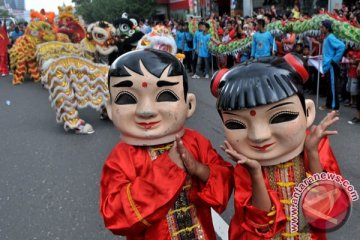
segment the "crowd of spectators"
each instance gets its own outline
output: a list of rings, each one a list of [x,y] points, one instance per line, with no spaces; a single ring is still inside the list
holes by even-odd
[[[209,66],[212,65],[214,70],[226,67],[229,68],[235,65],[253,58],[275,55],[282,56],[290,52],[295,52],[307,59],[322,54],[325,35],[321,35],[316,37],[301,37],[293,33],[285,33],[281,36],[272,36],[266,29],[266,25],[277,20],[287,21],[291,19],[305,19],[311,17],[306,12],[302,12],[300,7],[298,1],[294,1],[294,6],[288,9],[279,11],[275,5],[268,5],[257,10],[253,17],[228,16],[226,13],[220,17],[213,14],[208,18],[197,21],[197,27],[194,28],[194,21],[191,17],[187,22],[184,20],[171,20],[165,23],[170,27],[176,41],[178,51],[185,54],[184,64],[192,78],[196,79],[201,77],[209,78],[212,73]],[[346,107],[354,107],[360,110],[358,97],[359,93],[358,73],[357,70],[360,59],[359,49],[354,47],[346,46],[346,50],[339,65],[340,71],[340,77],[336,80],[339,100]],[[240,52],[225,56],[214,56],[209,53],[207,46],[208,41],[214,41],[224,44],[241,39],[247,38],[252,36],[252,48],[246,49]],[[343,4],[341,9],[333,10],[341,20],[347,21],[356,26],[360,26],[360,1],[357,1],[348,6]],[[308,66],[308,70],[310,74],[310,78],[304,86],[305,91],[310,94],[316,94],[317,90],[317,80],[318,72],[316,67],[312,66]],[[320,96],[326,96],[329,88],[326,74],[320,74]],[[151,31],[151,25],[147,22],[140,22],[141,29],[145,33]],[[350,121],[349,124],[360,124],[360,112],[359,115]],[[215,23],[217,32],[210,32],[211,23]],[[318,9],[317,13],[326,11],[323,9]],[[325,107],[320,109],[329,109]],[[153,22],[154,25],[159,23]]]

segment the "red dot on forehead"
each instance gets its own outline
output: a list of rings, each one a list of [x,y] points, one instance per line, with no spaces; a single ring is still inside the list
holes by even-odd
[[[256,115],[256,111],[255,110],[251,110],[250,113],[251,116],[255,116]]]
[[[146,83],[148,82],[142,82],[142,87],[146,88],[148,84]]]

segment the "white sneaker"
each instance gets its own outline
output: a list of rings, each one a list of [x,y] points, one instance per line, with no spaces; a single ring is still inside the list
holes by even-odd
[[[206,73],[205,78],[208,79],[209,77],[208,73],[207,75]]]
[[[200,77],[196,74],[195,74],[191,77],[194,79],[199,79]]]
[[[75,128],[75,133],[78,134],[93,134],[95,132],[93,128],[90,124],[86,123],[84,124],[86,125],[80,125],[76,130]]]

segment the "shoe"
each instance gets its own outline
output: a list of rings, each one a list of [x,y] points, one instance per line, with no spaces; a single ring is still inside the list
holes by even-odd
[[[100,119],[103,120],[109,120],[109,117],[107,113],[106,108],[104,108],[101,113],[100,115]]]
[[[194,79],[199,79],[200,77],[196,74],[195,74],[191,77]]]
[[[7,75],[3,73],[1,76],[3,76],[3,77]]]
[[[355,117],[351,120],[347,122],[352,125],[359,124],[360,124],[360,119],[356,117]]]
[[[86,123],[83,126],[83,124],[79,126],[79,127],[75,129],[75,133],[78,134],[93,134],[95,132],[93,128],[90,124]]]
[[[205,78],[208,79],[209,77],[208,73],[207,75],[206,73]]]

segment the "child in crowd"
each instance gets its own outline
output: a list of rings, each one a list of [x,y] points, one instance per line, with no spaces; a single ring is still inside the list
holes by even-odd
[[[348,79],[347,86],[347,90],[350,94],[350,99],[349,103],[343,105],[346,106],[356,107],[357,101],[357,96],[359,93],[359,86],[357,71],[356,71],[358,64],[360,60],[360,51],[352,50],[351,50],[347,52],[347,58],[349,62],[348,72],[347,75]]]

